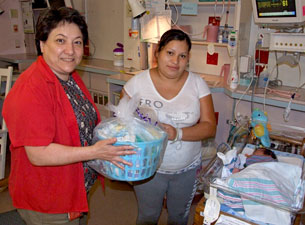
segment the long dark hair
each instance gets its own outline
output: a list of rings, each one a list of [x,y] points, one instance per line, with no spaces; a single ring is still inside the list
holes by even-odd
[[[36,33],[35,38],[37,51],[38,55],[42,55],[42,53],[40,47],[40,41],[41,41],[45,42],[48,38],[49,35],[51,31],[57,27],[59,23],[63,22],[72,23],[76,24],[79,28],[82,34],[84,44],[87,43],[88,39],[88,30],[87,25],[83,16],[81,16],[79,12],[77,10],[70,8],[64,7],[62,7],[58,9],[48,9],[42,12],[39,17],[36,26]]]

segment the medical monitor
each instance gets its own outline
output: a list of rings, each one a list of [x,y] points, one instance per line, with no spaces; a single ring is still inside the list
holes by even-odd
[[[262,25],[273,27],[296,27],[304,25],[305,21],[305,0],[252,0],[253,14],[255,23]]]

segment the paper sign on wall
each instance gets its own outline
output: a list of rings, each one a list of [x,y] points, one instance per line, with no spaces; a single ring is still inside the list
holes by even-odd
[[[160,12],[164,10],[165,0],[145,0],[145,7],[147,11],[150,11],[155,10],[156,12]]]
[[[13,19],[18,19],[18,10],[16,9],[10,9],[10,18]]]
[[[198,13],[198,5],[197,3],[187,2],[183,2],[182,4],[181,11],[181,15],[197,15]]]

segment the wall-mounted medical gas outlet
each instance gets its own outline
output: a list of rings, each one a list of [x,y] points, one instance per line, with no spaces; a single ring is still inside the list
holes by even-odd
[[[211,55],[212,54],[207,53],[207,57],[206,64],[214,65],[218,65],[218,53],[215,53]]]
[[[303,33],[270,33],[270,45],[269,49],[272,50],[282,51],[297,52],[304,52],[305,50],[305,34]]]

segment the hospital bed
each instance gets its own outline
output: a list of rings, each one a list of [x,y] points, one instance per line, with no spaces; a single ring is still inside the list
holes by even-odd
[[[223,194],[219,194],[221,192],[229,195],[230,196],[239,196],[243,203],[248,201],[258,205],[259,209],[264,209],[263,207],[269,207],[276,210],[276,211],[288,213],[291,220],[289,224],[294,225],[299,225],[301,216],[303,212],[304,192],[304,185],[303,181],[305,180],[304,165],[305,143],[305,138],[297,135],[287,135],[275,132],[269,135],[272,142],[271,148],[277,155],[277,156],[283,160],[289,161],[293,163],[298,164],[301,169],[301,173],[300,177],[301,183],[298,188],[303,190],[298,190],[298,204],[283,204],[278,202],[274,202],[271,200],[264,197],[260,197],[247,193],[247,191],[251,192],[254,190],[248,189],[245,191],[241,189],[232,189],[232,186],[228,186],[215,182],[215,180],[220,178],[224,166],[222,161],[216,155],[201,172],[199,176],[200,181],[205,187],[204,189],[205,195],[197,205],[194,221],[194,225],[203,224],[203,213],[205,206],[205,202],[208,197],[210,187],[216,188],[218,193],[218,198],[221,202],[221,210],[220,215],[226,215],[240,220],[245,221],[249,224],[261,225],[272,224],[265,221],[264,222],[247,217],[247,213],[240,213],[228,206]],[[246,148],[255,146],[251,144],[247,144],[239,151],[242,152]],[[228,151],[228,147],[219,149],[224,153]],[[272,223],[277,225],[280,223]]]

